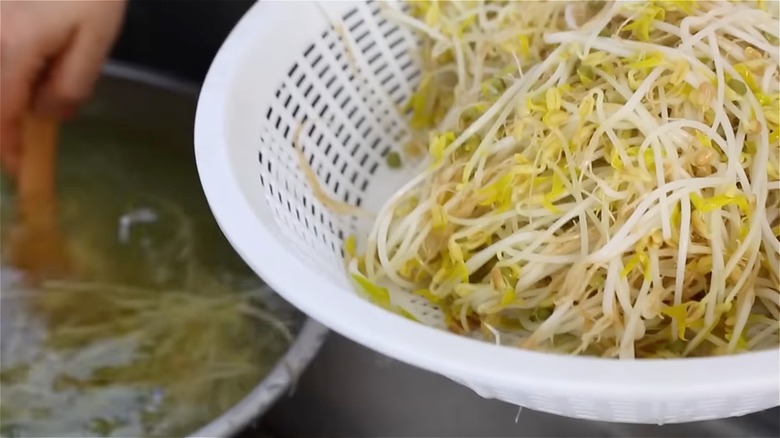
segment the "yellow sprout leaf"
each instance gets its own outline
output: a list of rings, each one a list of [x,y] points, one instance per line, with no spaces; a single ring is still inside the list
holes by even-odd
[[[390,308],[390,298],[388,290],[385,288],[377,285],[361,275],[353,274],[352,277],[360,289],[369,300],[382,307],[388,309]]]
[[[649,148],[644,150],[643,157],[643,161],[648,170],[654,170],[655,166],[655,157],[654,153],[652,149]],[[632,158],[637,158],[639,155],[639,147],[635,146],[627,149],[626,152],[627,155]],[[622,165],[622,162],[619,163]]]
[[[525,156],[519,153],[515,153],[513,156],[514,162],[521,165],[530,164],[531,162]]]
[[[673,306],[669,306],[661,309],[661,313],[670,317],[674,319],[677,323],[677,337],[681,340],[686,340],[685,335],[686,328],[687,324],[687,319],[688,309],[687,302],[679,305]]]
[[[711,138],[700,131],[696,129],[695,134],[695,136],[699,143],[703,146],[708,148],[712,148],[712,142]]]
[[[746,196],[744,194],[736,193],[726,193],[707,198],[697,195],[699,194],[692,193],[690,197],[691,202],[696,210],[703,213],[711,212],[722,208],[728,205],[736,205],[741,211],[745,212],[749,211],[749,203]]]
[[[432,223],[433,229],[440,229],[444,227],[448,223],[446,213],[444,210],[443,206],[439,205],[434,205],[431,210]]]
[[[561,108],[562,98],[561,93],[559,89],[555,87],[552,87],[546,90],[545,97],[545,101],[548,111],[558,110]]]
[[[590,85],[595,78],[595,74],[592,67],[585,65],[583,65],[577,68],[577,74],[580,81],[583,85]]]
[[[463,252],[461,248],[457,243],[455,239],[450,239],[448,243],[448,249],[451,261],[453,262],[453,264],[464,261],[464,257]]]
[[[629,273],[637,267],[642,267],[642,272],[646,279],[650,275],[649,268],[649,258],[646,252],[643,249],[642,251],[638,251],[629,259],[621,273],[622,277],[627,277]]]
[[[540,104],[536,103],[533,99],[529,97],[526,101],[526,107],[530,110],[534,111],[543,112],[547,109],[546,108]]]
[[[518,36],[519,47],[519,51],[520,53],[524,58],[529,56],[530,52],[530,40],[528,36],[528,35],[523,34]]]
[[[521,272],[521,268],[517,265],[510,265],[508,271],[507,273],[506,271],[506,277],[509,283],[513,286],[518,282],[516,281],[520,278]]]
[[[475,135],[468,138],[464,143],[462,147],[462,150],[468,153],[472,153],[476,151],[481,141],[480,135]]]
[[[412,111],[410,126],[414,129],[420,129],[426,127],[432,122],[431,109],[435,91],[433,85],[430,74],[424,74],[421,79],[417,89],[410,98],[405,108]]]
[[[487,206],[495,205],[500,210],[506,209],[511,205],[512,185],[514,174],[508,173],[503,175],[495,182],[486,186],[478,191],[479,194],[485,198],[480,202],[480,205]]]
[[[756,92],[755,96],[758,102],[761,106],[769,106],[772,102],[772,98],[764,93],[760,92]]]
[[[545,125],[550,128],[555,128],[565,123],[569,117],[569,114],[565,111],[558,109],[548,111],[543,117],[542,120]]]
[[[578,113],[581,123],[588,117],[592,114],[594,109],[595,103],[593,96],[589,94],[589,95],[584,98],[580,104],[578,109]]]
[[[556,173],[552,178],[552,186],[549,192],[544,195],[543,199],[542,204],[545,208],[554,213],[560,213],[560,210],[552,203],[560,196],[565,193],[565,189],[562,178]]]
[[[459,36],[463,34],[467,29],[476,23],[477,16],[476,14],[468,16],[459,23],[458,30]]]
[[[637,75],[635,70],[629,70],[627,74],[628,82],[629,86],[632,91],[636,91],[638,89],[642,82],[642,78],[637,78]]]
[[[431,293],[429,289],[418,289],[413,292],[414,294],[422,297],[434,304],[437,304],[441,301],[438,297]]]
[[[607,52],[599,51],[593,51],[584,57],[581,61],[582,66],[590,67],[594,67],[604,63],[608,56]]]
[[[345,252],[350,258],[355,256],[356,252],[356,239],[354,235],[350,235],[345,239],[344,244],[344,250]]]
[[[679,228],[681,224],[681,204],[679,203],[675,203],[672,209],[670,216],[670,221],[672,225],[676,228]]]
[[[670,79],[670,83],[675,86],[678,86],[682,84],[684,80],[690,69],[690,65],[685,59],[674,61],[674,66],[671,78]]]
[[[425,21],[427,25],[432,27],[437,25],[441,17],[441,11],[438,2],[434,1],[428,9],[425,15]]]
[[[744,63],[741,63],[734,65],[734,68],[745,83],[749,88],[755,92],[760,90],[758,85],[751,70]]]
[[[744,335],[744,333],[742,333],[738,339],[736,343],[736,348],[739,350],[746,350],[747,348],[747,340]],[[725,333],[724,337],[727,341],[731,341],[733,337],[733,332],[729,331],[729,332]]]
[[[654,1],[653,3],[669,11],[679,10],[687,15],[691,15],[697,5],[695,0],[661,0],[659,1]]]
[[[398,309],[398,313],[405,318],[415,322],[419,322],[414,316],[407,311],[403,309]]]
[[[610,162],[609,160],[611,167],[612,167],[617,170],[622,170],[624,167],[624,165],[617,150],[613,149],[610,154]]]
[[[458,278],[465,283],[468,282],[468,270],[465,264],[464,255],[462,249],[453,238],[448,241],[448,247],[449,259],[451,263],[452,271],[451,269],[452,278]]]
[[[515,290],[511,288],[507,288],[503,293],[501,298],[500,305],[502,306],[506,306],[513,303],[516,299],[516,294]]]
[[[414,281],[418,281],[426,276],[426,271],[424,268],[423,264],[418,257],[407,259],[398,271],[398,274],[407,279]]]
[[[641,41],[650,41],[650,31],[653,30],[653,23],[656,19],[663,22],[665,15],[665,11],[663,8],[656,6],[646,6],[634,21],[626,25],[623,29],[631,31],[633,36]]]
[[[626,65],[628,68],[641,70],[650,69],[662,64],[664,62],[664,58],[662,54],[658,52],[646,54],[645,53],[641,54],[638,59]]]
[[[749,233],[750,229],[750,225],[748,222],[744,222],[740,224],[739,229],[738,240],[743,243],[745,239]]]
[[[454,132],[449,131],[439,135],[432,135],[429,145],[429,149],[430,153],[434,160],[434,163],[438,163],[443,159],[445,150],[448,145],[453,142],[456,138]]]
[[[454,291],[458,296],[462,298],[467,297],[473,293],[474,289],[475,289],[473,285],[467,284],[460,284],[456,286],[455,285]]]

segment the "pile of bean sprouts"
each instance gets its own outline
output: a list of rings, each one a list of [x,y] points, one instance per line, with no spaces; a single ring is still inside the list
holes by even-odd
[[[408,106],[413,137],[405,149],[407,158],[422,152],[421,172],[394,194],[379,212],[361,254],[356,254],[353,238],[346,241],[349,273],[366,296],[387,307],[408,315],[397,297],[411,292],[442,311],[449,330],[505,345],[563,353],[622,358],[704,356],[775,347],[780,343],[780,31],[777,2],[646,1],[642,2],[571,2],[429,1],[410,3],[408,12],[387,8],[391,17],[419,34],[422,78]]]

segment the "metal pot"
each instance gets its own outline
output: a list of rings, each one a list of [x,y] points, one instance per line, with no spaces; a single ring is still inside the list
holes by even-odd
[[[113,188],[131,185],[140,191],[173,199],[195,217],[198,243],[208,248],[198,257],[209,267],[220,267],[243,278],[253,278],[251,288],[262,284],[228,244],[210,213],[206,200],[200,188],[192,150],[192,131],[199,87],[191,83],[126,64],[111,63],[106,66],[93,96],[77,118],[63,127],[58,171],[59,187],[64,190],[83,183],[88,202],[81,202],[88,207],[110,209],[116,207],[88,197],[99,193],[101,200],[115,199],[121,204],[124,193]],[[262,415],[296,380],[318,351],[327,334],[327,329],[294,309],[279,298],[278,310],[293,321],[294,342],[261,381],[232,407],[207,423],[190,436],[197,437],[227,437],[235,434]],[[64,223],[70,220],[66,206],[61,205],[60,212]],[[4,201],[12,199],[8,184],[3,184]],[[127,150],[134,145],[143,145],[132,152]],[[4,216],[12,209],[2,208]],[[105,188],[99,187],[106,180]]]
[[[95,102],[104,102],[112,104],[112,110],[126,113],[127,118],[118,113],[118,117],[141,124],[158,124],[163,120],[172,137],[179,139],[186,135],[188,142],[171,146],[191,147],[191,134],[199,87],[191,83],[136,67],[118,63],[110,63],[105,67],[102,82],[97,85]],[[328,333],[326,328],[312,319],[305,318],[296,335],[295,341],[266,377],[236,405],[192,434],[191,437],[227,437],[236,433],[263,414],[292,385],[317,353]],[[205,200],[199,188],[192,187],[192,191],[198,193],[200,202],[205,206]],[[191,171],[195,172],[193,161],[186,163]],[[233,252],[234,262],[239,259]]]

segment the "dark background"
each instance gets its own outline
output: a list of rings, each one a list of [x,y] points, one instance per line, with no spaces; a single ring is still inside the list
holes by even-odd
[[[253,0],[129,0],[125,24],[111,56],[117,60],[144,65],[151,68],[180,78],[199,83],[204,79],[212,59],[236,22],[254,2]]]

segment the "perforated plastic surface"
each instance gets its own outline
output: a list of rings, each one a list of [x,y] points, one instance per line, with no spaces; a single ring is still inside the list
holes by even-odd
[[[419,74],[415,53],[416,41],[410,32],[385,18],[382,8],[399,7],[398,3],[354,2],[299,3],[263,2],[254,6],[231,34],[213,64],[203,88],[196,123],[196,152],[203,185],[213,210],[228,238],[248,263],[284,297],[316,319],[356,341],[394,357],[451,377],[485,397],[497,398],[542,411],[583,418],[627,422],[680,422],[738,415],[780,405],[780,350],[731,357],[658,361],[623,361],[549,355],[496,346],[460,337],[403,319],[373,306],[356,296],[343,267],[342,240],[348,234],[364,235],[371,218],[356,219],[334,214],[319,202],[299,165],[298,147],[329,196],[374,212],[415,171],[407,166],[402,172],[387,169],[383,156],[402,145],[408,134],[400,108],[412,91]],[[409,294],[400,298],[400,304],[427,325],[442,326],[441,314],[426,302]]]
[[[342,27],[335,29],[328,29],[318,34],[293,61],[279,82],[262,120],[258,159],[260,166],[260,183],[264,188],[267,202],[273,209],[275,219],[285,234],[305,254],[317,252],[312,261],[328,271],[339,271],[342,266],[341,242],[346,234],[355,233],[357,224],[334,215],[315,198],[299,166],[293,143],[298,133],[298,145],[323,186],[332,197],[357,206],[364,206],[370,183],[383,163],[383,157],[404,140],[407,134],[404,121],[395,108],[400,107],[411,92],[412,83],[419,73],[408,49],[411,36],[381,17],[375,3],[371,7],[354,9],[344,15]]]
[[[408,135],[407,125],[400,110],[411,93],[420,72],[411,49],[416,42],[410,32],[385,18],[379,3],[368,3],[333,20],[337,25],[325,30],[303,50],[284,75],[265,114],[258,153],[260,168],[260,182],[278,225],[303,258],[329,275],[336,274],[343,277],[343,257],[342,242],[346,235],[362,235],[370,224],[369,219],[359,221],[354,218],[334,214],[316,198],[300,167],[296,146],[301,150],[305,159],[330,197],[358,207],[366,207],[366,198],[376,196],[377,186],[369,183],[380,180],[378,173],[386,170],[384,157],[404,143]],[[429,325],[443,327],[442,313],[426,300],[412,294],[398,293],[395,302],[416,318]],[[383,173],[381,180],[392,185],[388,178],[400,183],[407,174]]]

